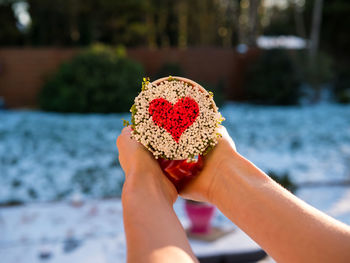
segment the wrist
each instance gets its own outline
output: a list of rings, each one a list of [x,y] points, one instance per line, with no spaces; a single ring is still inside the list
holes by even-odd
[[[235,176],[235,167],[239,166],[239,159],[242,158],[237,151],[232,149],[229,153],[225,154],[217,163],[215,171],[213,171],[215,174],[209,186],[207,196],[208,202],[209,202],[217,206],[222,192],[222,190],[226,188],[230,183],[229,181],[233,180]]]
[[[239,203],[252,201],[256,193],[256,189],[262,189],[265,185],[270,183],[271,179],[252,163],[238,153],[235,152],[222,162],[220,173],[221,173],[217,178],[213,186],[210,196],[210,201],[220,209],[229,206],[233,207]]]
[[[122,192],[122,203],[143,203],[148,202],[153,203],[161,200],[166,202],[172,205],[175,202],[177,195],[176,189],[160,171],[157,173],[149,171],[145,172],[131,172],[127,174],[124,184]]]
[[[156,161],[149,153],[141,155],[137,153],[134,156],[134,157],[130,163],[129,162],[128,170],[126,173],[127,176],[130,175],[146,174],[150,176],[152,175],[161,173],[161,169]]]

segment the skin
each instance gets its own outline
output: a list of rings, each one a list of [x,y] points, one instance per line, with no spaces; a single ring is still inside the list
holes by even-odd
[[[119,160],[126,176],[122,194],[123,215],[127,246],[127,262],[198,262],[191,249],[184,230],[173,209],[173,203],[176,201],[178,194],[175,188],[162,172],[158,164],[145,147],[130,138],[130,128],[124,128],[117,141],[117,145],[119,150]]]
[[[215,205],[231,220],[252,238],[271,256],[278,262],[350,262],[350,227],[330,217],[307,204],[296,197],[275,182],[259,169],[237,152],[233,141],[223,126],[220,131],[223,136],[216,147],[205,158],[204,167],[200,174],[187,185],[180,194],[184,198],[200,201],[210,202]],[[122,132],[117,141],[119,152],[119,159],[126,176],[122,196],[124,223],[127,242],[128,262],[198,262],[191,249],[184,230],[175,214],[172,206],[177,197],[176,189],[165,176],[152,156],[142,145],[130,138],[130,128],[125,128]]]

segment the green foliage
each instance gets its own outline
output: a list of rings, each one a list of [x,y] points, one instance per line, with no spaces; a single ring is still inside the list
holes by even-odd
[[[264,35],[274,36],[283,35],[296,35],[295,16],[295,12],[293,6],[288,6],[288,8],[284,9],[279,8],[275,6],[276,7],[272,7],[271,11],[271,17],[268,19],[270,20],[263,30]]]
[[[348,66],[342,67],[344,68],[339,69],[338,73],[336,77],[334,88],[335,96],[336,100],[341,103],[350,103],[350,67]]]
[[[342,60],[347,64],[350,57],[350,52],[349,48],[350,44],[349,32],[350,22],[350,1],[346,0],[333,0],[331,1],[324,1],[322,21],[322,26],[320,38],[321,42],[321,46],[330,52],[334,55],[336,55],[337,59]]]
[[[86,0],[27,0],[30,7],[29,11],[32,22],[30,29],[29,40],[32,45],[62,45],[66,46],[77,45],[88,45],[95,42],[101,42],[116,45],[114,44],[134,45],[143,43],[147,30],[144,20],[144,15],[146,11],[146,0],[130,0],[126,1],[116,0],[104,0],[100,1]]]
[[[345,89],[347,90],[342,90],[338,91],[335,95],[336,95],[336,99],[339,103],[343,103],[346,104],[350,103],[350,89]]]
[[[309,61],[309,57],[304,54],[300,62],[300,67],[303,72],[305,81],[312,86],[316,88],[323,84],[327,83],[332,80],[333,74],[333,64],[332,59],[327,53],[319,52],[312,61]]]
[[[269,171],[268,174],[272,179],[281,185],[288,190],[293,193],[295,193],[297,189],[297,185],[291,180],[289,175],[287,172],[282,174],[279,174],[275,172],[271,171]]]
[[[246,77],[246,96],[247,100],[253,103],[276,105],[292,105],[298,103],[300,96],[300,80],[298,72],[293,61],[287,51],[279,49],[275,49],[273,50],[263,51],[255,63],[252,63],[251,67],[248,69]]]
[[[124,112],[128,111],[133,103],[134,97],[137,95],[144,72],[140,64],[125,57],[121,48],[115,50],[98,45],[91,48],[74,57],[70,62],[64,63],[54,75],[49,78],[43,87],[39,97],[39,102],[42,109],[47,111],[68,112],[98,112],[102,113],[115,112]]]
[[[334,74],[333,65],[333,61],[331,57],[327,53],[323,52],[319,52],[311,59],[309,54],[306,50],[298,53],[297,59],[296,59],[298,66],[303,82],[313,89],[313,92],[307,96],[311,103],[317,103],[321,98],[321,92],[323,88],[328,84],[332,82]]]
[[[157,47],[205,45],[230,46],[234,43],[238,30],[236,26],[237,18],[233,19],[231,15],[239,13],[240,6],[239,2],[231,1],[225,2],[213,0],[174,1],[168,0],[76,0],[27,0],[22,2],[28,3],[31,22],[28,33],[25,37],[25,44],[44,46],[82,46],[97,42],[115,45],[120,44],[129,46],[146,45],[150,47]],[[9,24],[9,17],[2,20],[0,14],[0,21],[4,21],[1,25]],[[0,2],[14,2],[20,0],[1,0]],[[12,28],[16,29],[14,22]]]

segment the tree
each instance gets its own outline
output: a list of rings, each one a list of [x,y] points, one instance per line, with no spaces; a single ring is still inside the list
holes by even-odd
[[[337,66],[348,67],[349,63],[348,63],[350,56],[350,38],[348,33],[350,26],[350,1],[346,0],[335,0],[331,1],[325,1],[324,4],[322,20],[322,30],[320,33],[320,47],[326,50],[336,57],[337,62]]]
[[[306,72],[308,81],[312,86],[315,91],[315,95],[313,99],[314,102],[318,102],[321,97],[321,85],[325,82],[332,76],[331,67],[331,62],[330,58],[326,55],[322,54],[318,54],[319,44],[319,39],[321,28],[323,2],[324,0],[315,0],[314,3],[312,21],[310,38],[309,51],[309,66]]]
[[[37,45],[62,45],[66,46],[73,45],[86,45],[95,42],[102,42],[112,44],[123,44],[132,46],[143,43],[147,32],[147,27],[145,24],[146,2],[143,0],[130,0],[126,1],[116,0],[52,0],[48,1],[44,0],[26,0],[29,4],[29,10],[32,21],[32,25],[30,31],[30,39],[32,44]]]
[[[309,63],[315,63],[311,60],[313,60],[317,54],[318,49],[319,45],[319,39],[321,27],[322,16],[323,0],[315,0],[314,3],[313,14],[311,31],[310,40],[309,54],[311,62]]]
[[[188,15],[189,17],[188,8],[188,2],[184,0],[179,0],[178,3],[177,7],[178,27],[178,47],[182,48],[186,48],[188,44]]]
[[[306,39],[306,32],[304,19],[303,14],[303,9],[301,5],[299,3],[295,2],[293,4],[294,12],[294,16],[296,28],[296,34],[300,37],[304,39]]]
[[[256,0],[250,0],[249,3],[249,17],[248,36],[248,45],[254,47],[256,46],[256,42],[258,25],[259,20],[258,16],[258,12],[259,4],[260,1]]]

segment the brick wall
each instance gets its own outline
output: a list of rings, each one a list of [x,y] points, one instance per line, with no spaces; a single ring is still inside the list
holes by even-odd
[[[56,70],[59,64],[73,56],[79,50],[69,49],[47,48],[34,49],[30,48],[19,49],[13,48],[8,48],[6,49],[0,49],[0,96],[4,98],[5,102],[8,107],[35,107],[37,103],[36,97],[44,81],[46,76]]]
[[[258,50],[252,50],[245,54],[239,54],[231,49],[205,48],[192,48],[184,50],[173,49],[151,50],[144,48],[127,49],[128,56],[142,63],[148,76],[155,75],[160,68],[164,63],[171,62],[179,63],[185,72],[185,76],[194,80],[200,80],[206,83],[216,84],[220,81],[224,82],[226,88],[225,93],[229,99],[241,99],[244,93],[243,86],[245,68],[256,56]],[[43,48],[36,49],[34,48],[2,48],[0,51],[0,97],[3,97],[7,106],[11,108],[30,107],[37,107],[37,95],[46,77],[55,71],[62,62],[69,59],[79,52],[79,49]]]
[[[140,49],[129,49],[127,54],[131,57],[141,62],[145,67],[147,74],[151,76],[157,72],[164,63],[171,62],[179,63],[186,74],[184,76],[194,80],[199,80],[211,84],[216,84],[220,81],[224,82],[226,88],[225,92],[227,99],[236,100],[242,99],[244,93],[243,84],[245,71],[247,64],[251,63],[256,57],[259,51],[257,50],[251,50],[244,54],[240,54],[232,49],[210,48],[191,48],[184,50],[175,49],[155,50]]]

